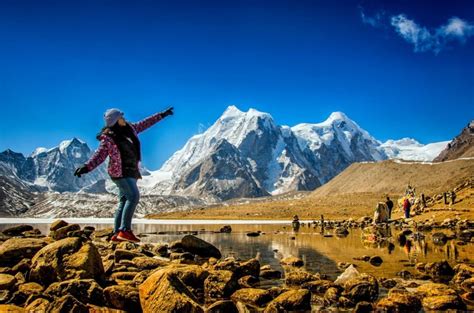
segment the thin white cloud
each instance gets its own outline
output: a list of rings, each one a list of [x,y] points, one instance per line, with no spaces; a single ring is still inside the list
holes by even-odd
[[[474,25],[467,22],[457,17],[450,18],[446,25],[442,26],[438,29],[438,33],[445,38],[451,38],[455,40],[458,40],[463,43],[467,40],[467,38],[474,35]]]
[[[404,13],[389,17],[390,24],[399,35],[406,41],[412,44],[415,52],[424,52],[431,51],[436,54],[449,47],[449,43],[456,41],[463,44],[471,37],[474,36],[474,24],[457,17],[450,18],[447,23],[436,28],[430,29],[416,23],[413,19],[409,19]],[[362,22],[376,28],[381,28],[385,26],[386,22],[385,18],[386,12],[382,11],[377,12],[375,15],[369,16],[365,13],[362,7],[359,7]]]
[[[422,52],[434,49],[439,45],[437,38],[433,37],[427,28],[420,26],[412,20],[408,19],[405,15],[401,14],[391,18],[391,24],[395,29],[398,34],[407,41],[413,44],[415,52]]]
[[[385,11],[379,11],[374,14],[375,15],[370,16],[366,13],[362,7],[363,6],[359,6],[360,15],[363,23],[367,24],[373,27],[381,27],[385,26],[384,19],[385,15]]]

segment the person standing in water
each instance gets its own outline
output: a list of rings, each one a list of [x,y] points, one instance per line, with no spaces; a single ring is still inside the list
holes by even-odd
[[[131,123],[125,120],[123,111],[114,108],[106,111],[104,115],[105,125],[96,138],[100,141],[99,147],[87,162],[83,166],[76,169],[74,175],[78,177],[95,169],[109,157],[108,172],[113,182],[117,185],[118,189],[119,203],[115,213],[114,226],[114,234],[111,238],[112,242],[126,241],[137,242],[141,241],[133,234],[131,225],[132,218],[140,197],[137,185],[137,180],[141,178],[139,167],[139,163],[141,159],[141,148],[138,134],[152,126],[166,117],[173,114],[173,107],[155,114],[136,123]]]

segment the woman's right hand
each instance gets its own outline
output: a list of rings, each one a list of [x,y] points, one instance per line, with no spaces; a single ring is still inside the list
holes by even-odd
[[[85,165],[84,166],[77,168],[74,173],[74,176],[76,176],[80,178],[81,176],[82,175],[88,173],[89,171]]]

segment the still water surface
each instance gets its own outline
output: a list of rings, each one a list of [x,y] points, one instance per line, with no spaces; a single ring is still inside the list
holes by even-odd
[[[270,222],[250,221],[251,224],[242,224],[244,221],[164,221],[149,223],[141,221],[133,226],[135,233],[140,235],[143,242],[150,243],[168,243],[180,239],[183,235],[191,233],[213,244],[220,249],[224,257],[233,257],[244,260],[255,257],[259,258],[261,264],[270,264],[273,268],[281,270],[279,259],[291,255],[301,257],[305,262],[305,267],[308,271],[323,273],[334,279],[342,272],[337,266],[339,262],[355,263],[359,271],[372,274],[378,277],[393,277],[402,270],[407,270],[414,273],[414,265],[419,262],[432,262],[447,259],[453,267],[458,261],[471,262],[474,255],[474,245],[470,243],[466,245],[457,245],[456,241],[452,240],[441,246],[433,244],[431,237],[432,232],[424,233],[424,238],[409,239],[409,244],[400,245],[395,238],[399,231],[392,229],[387,230],[389,238],[381,242],[370,242],[366,239],[374,239],[359,229],[349,229],[349,233],[346,237],[342,238],[336,236],[333,229],[321,229],[305,223],[298,231],[293,230],[290,223],[279,221]],[[0,230],[18,223],[25,223],[30,224],[37,228],[44,234],[48,233],[50,220],[18,220],[6,222],[0,219]],[[111,228],[110,220],[75,220],[81,222],[81,226],[90,225],[98,229]],[[384,261],[380,267],[373,266],[368,262],[353,260],[357,257],[376,255],[381,257]],[[218,232],[223,225],[232,225],[232,234]],[[257,237],[246,236],[249,231],[261,231],[261,235]],[[443,230],[446,234],[450,234],[450,230]]]

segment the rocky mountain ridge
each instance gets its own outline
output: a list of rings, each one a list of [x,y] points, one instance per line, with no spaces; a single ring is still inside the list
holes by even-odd
[[[194,136],[157,171],[142,171],[145,175],[139,184],[143,194],[179,197],[183,195],[201,199],[209,203],[238,198],[252,198],[286,193],[301,190],[313,190],[331,179],[354,162],[374,162],[382,160],[399,158],[429,161],[445,146],[444,142],[426,145],[421,144],[412,139],[392,140],[382,143],[341,112],[334,112],[324,122],[299,124],[293,127],[278,125],[270,114],[251,109],[245,112],[231,105],[215,123],[204,132]],[[3,202],[16,213],[25,210],[31,205],[32,192],[76,192],[95,193],[114,192],[113,184],[108,180],[105,165],[79,179],[73,176],[74,169],[84,163],[93,153],[85,142],[75,138],[63,142],[51,149],[37,148],[29,157],[9,150],[0,153],[0,175],[3,181]],[[12,199],[6,199],[13,185],[16,193]]]

